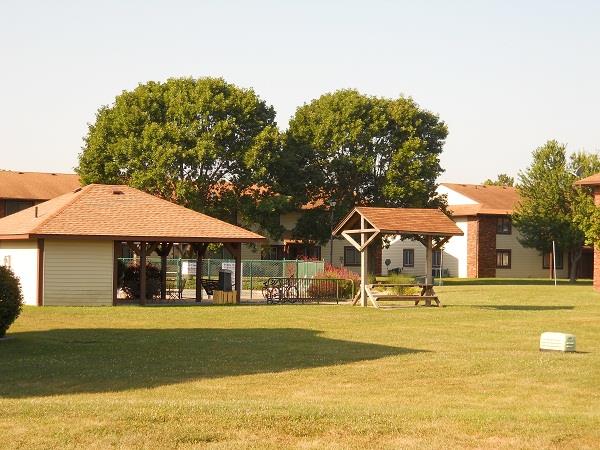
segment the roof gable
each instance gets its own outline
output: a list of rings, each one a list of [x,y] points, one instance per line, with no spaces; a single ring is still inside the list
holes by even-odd
[[[239,242],[254,242],[264,240],[262,236],[239,227],[183,207],[127,186],[117,185],[102,185],[92,184],[4,218],[0,220],[0,237],[8,238],[26,235],[30,237],[42,237],[55,236],[111,238],[109,239],[162,240],[212,242],[234,241]]]
[[[472,200],[475,203],[453,204],[449,204],[448,208],[454,216],[485,214],[502,215],[511,214],[521,199],[516,188],[505,186],[475,185],[469,184],[441,183],[442,186]]]

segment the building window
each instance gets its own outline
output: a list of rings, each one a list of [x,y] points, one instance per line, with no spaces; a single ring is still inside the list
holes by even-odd
[[[434,250],[432,254],[432,265],[434,268],[438,268],[441,267],[442,263],[442,257],[441,250]]]
[[[261,251],[261,260],[284,260],[284,245],[271,245],[264,247]]]
[[[344,246],[344,266],[360,266],[360,253],[357,249],[352,246]]]
[[[414,249],[403,249],[403,266],[406,267],[414,267]]]
[[[506,234],[510,235],[512,231],[512,222],[510,217],[498,217],[497,220],[497,234]]]
[[[511,267],[511,250],[507,249],[500,249],[496,250],[496,267],[499,268],[510,269]]]
[[[544,252],[543,255],[543,269],[550,269],[551,265],[552,252]],[[556,254],[556,269],[559,270],[563,269],[563,253],[562,251],[557,249]]]
[[[6,200],[5,207],[5,215],[7,216],[18,212],[31,207],[34,206],[34,201],[22,200]]]

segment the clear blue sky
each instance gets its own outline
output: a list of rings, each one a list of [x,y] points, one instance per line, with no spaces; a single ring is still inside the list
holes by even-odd
[[[421,106],[435,112],[448,124],[450,133],[441,162],[446,171],[441,181],[479,182],[502,171],[513,175],[529,164],[531,150],[552,138],[568,144],[570,150],[600,151],[600,2],[596,1],[300,1],[294,2],[276,1],[2,1],[0,8],[0,79],[2,90],[0,113],[0,168],[37,171],[72,171],[87,127],[99,106],[111,103],[117,94],[142,82],[180,76],[220,76],[243,87],[251,87],[277,110],[279,127],[285,128],[296,107],[331,90],[352,87],[369,94],[386,96],[411,95]]]

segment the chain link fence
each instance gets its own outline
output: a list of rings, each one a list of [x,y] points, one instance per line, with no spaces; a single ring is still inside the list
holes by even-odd
[[[269,278],[278,277],[313,278],[318,274],[324,271],[325,265],[324,261],[280,260],[242,260],[242,297],[252,300],[259,300],[263,299],[262,290],[264,282]],[[167,288],[170,292],[175,289],[181,298],[195,298],[195,280],[197,263],[195,259],[187,259],[177,258],[175,259],[167,259]],[[221,269],[231,270],[233,274],[232,279],[235,279],[235,259],[203,259],[201,268],[202,278],[207,280],[212,279],[216,280]],[[147,262],[158,268],[161,269],[161,257],[148,257]],[[122,265],[128,265],[137,260],[134,258],[120,258]]]

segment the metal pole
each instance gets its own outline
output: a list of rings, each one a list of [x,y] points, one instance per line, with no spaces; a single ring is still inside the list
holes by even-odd
[[[254,261],[250,260],[250,300],[254,299],[253,298],[253,265],[252,267],[253,262]]]
[[[334,208],[336,204],[336,202],[331,200],[330,205],[330,258],[329,262],[332,267],[333,265],[333,245],[334,239],[333,232],[334,222],[333,224],[334,216]]]

